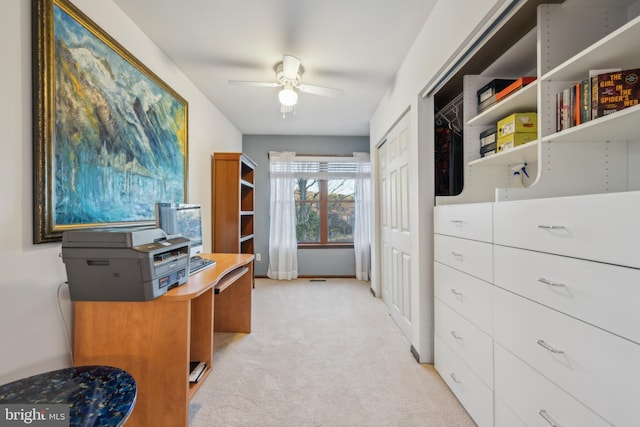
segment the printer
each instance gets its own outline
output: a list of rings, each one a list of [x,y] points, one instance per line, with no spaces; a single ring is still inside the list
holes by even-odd
[[[189,276],[190,240],[180,236],[169,238],[161,228],[148,228],[144,229],[112,229],[67,231],[63,233],[62,246],[62,256],[66,269],[71,301],[147,301],[157,298],[165,293],[171,288],[186,283]]]

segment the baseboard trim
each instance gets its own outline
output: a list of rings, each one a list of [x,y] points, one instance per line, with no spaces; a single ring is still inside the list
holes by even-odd
[[[418,352],[412,344],[410,347],[410,351],[413,356],[418,363],[420,363],[420,357]]]
[[[354,275],[300,275],[297,277],[302,279],[317,278],[324,278],[328,279],[333,278],[350,278],[354,279],[357,277]]]
[[[357,277],[354,275],[299,275],[298,278],[300,279],[321,278],[331,279],[332,278],[343,278],[354,279]],[[268,276],[264,275],[254,275],[255,278],[268,278]]]

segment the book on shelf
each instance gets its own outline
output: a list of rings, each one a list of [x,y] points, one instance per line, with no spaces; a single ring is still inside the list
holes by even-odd
[[[585,123],[591,119],[591,79],[584,79],[579,83],[580,91],[581,89],[580,104],[581,109],[580,112],[580,123]]]
[[[574,84],[558,93],[556,97],[557,116],[556,123],[556,131],[561,131],[585,122],[586,118],[582,111],[585,104],[585,89],[584,84],[585,80]],[[591,98],[589,94],[588,98],[589,100],[588,109],[591,110],[590,101]],[[588,86],[586,90],[589,91]]]
[[[597,107],[598,89],[597,85],[598,75],[612,72],[621,71],[621,68],[608,68],[604,69],[593,69],[589,70],[588,77],[590,93],[589,101],[590,117],[592,119],[597,118]],[[597,86],[593,86],[595,80]],[[596,115],[594,115],[594,108],[596,111]]]
[[[189,367],[189,383],[197,383],[207,368],[207,364],[203,361],[191,361]]]
[[[572,110],[572,120],[571,122],[574,127],[582,123],[581,116],[581,107],[582,103],[581,98],[582,94],[581,83],[579,82],[574,84],[571,88],[572,104],[571,108]]]
[[[629,69],[627,70],[617,70],[600,73],[591,77],[592,95],[591,103],[592,107],[591,113],[593,119],[607,115],[638,104],[640,100],[640,84],[638,80],[640,69]]]

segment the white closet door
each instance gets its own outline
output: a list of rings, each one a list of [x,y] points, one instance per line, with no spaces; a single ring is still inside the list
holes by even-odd
[[[381,281],[382,297],[389,309],[392,317],[411,343],[413,335],[413,314],[411,309],[412,289],[411,264],[412,260],[410,212],[411,196],[410,178],[409,145],[409,120],[407,114],[392,130],[383,144],[378,148],[380,201],[381,223]]]

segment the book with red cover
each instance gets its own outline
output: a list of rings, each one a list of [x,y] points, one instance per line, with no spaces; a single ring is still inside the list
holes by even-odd
[[[502,99],[532,82],[536,80],[536,77],[521,77],[511,84],[497,93],[496,93],[495,97],[497,102]]]
[[[604,116],[640,103],[640,85],[639,81],[640,69],[630,69],[626,70],[602,73],[592,77],[592,119]]]

